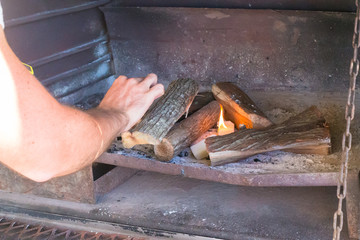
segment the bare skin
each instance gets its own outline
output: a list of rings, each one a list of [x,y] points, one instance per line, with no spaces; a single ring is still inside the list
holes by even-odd
[[[110,145],[114,138],[122,132],[130,129],[143,115],[155,99],[161,96],[164,92],[164,86],[158,83],[156,74],[150,74],[144,79],[128,78],[122,75],[116,79],[100,104],[97,108],[85,112],[62,105],[53,98],[34,76],[29,73],[12,51],[7,42],[3,31],[0,27],[0,107],[1,111],[0,122],[0,162],[21,174],[35,181],[42,182],[58,176],[62,176],[76,171],[93,162]]]

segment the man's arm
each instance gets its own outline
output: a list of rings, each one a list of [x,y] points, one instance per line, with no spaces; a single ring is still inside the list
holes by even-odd
[[[85,112],[59,104],[47,91],[34,76],[30,74],[8,46],[3,30],[0,28],[0,151],[0,162],[27,177],[39,182],[48,180],[54,177],[65,175],[76,171],[91,163],[106,149],[116,136],[132,127],[142,116],[150,106],[154,100],[163,94],[164,90],[163,86],[157,83],[157,78],[155,74],[150,74],[144,79],[128,79],[124,76],[120,76],[113,84],[98,107]]]

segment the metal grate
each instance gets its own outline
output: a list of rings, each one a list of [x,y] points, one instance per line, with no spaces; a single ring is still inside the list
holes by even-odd
[[[139,240],[141,239],[128,236],[116,234],[107,234],[95,232],[80,231],[76,231],[69,229],[64,229],[42,225],[30,224],[19,222],[15,220],[10,220],[0,217],[0,240],[65,240],[128,240]]]

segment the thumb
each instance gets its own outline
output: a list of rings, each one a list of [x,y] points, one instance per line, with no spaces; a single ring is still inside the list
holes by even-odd
[[[160,97],[164,94],[164,86],[161,84],[157,84],[151,88],[148,93],[154,100]]]

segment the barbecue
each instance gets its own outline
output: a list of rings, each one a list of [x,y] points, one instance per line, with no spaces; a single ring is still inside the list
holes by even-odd
[[[275,195],[285,196],[282,203],[301,203],[301,198],[310,196],[308,202],[323,201],[326,207],[334,206],[329,215],[319,213],[319,220],[304,221],[300,213],[295,213],[305,226],[293,231],[289,239],[309,239],[333,236],[333,217],[335,221],[335,235],[342,231],[343,239],[360,238],[359,139],[359,113],[352,110],[360,101],[353,96],[358,89],[355,81],[358,70],[352,42],[356,9],[353,3],[313,3],[309,5],[294,3],[250,3],[226,1],[222,3],[207,2],[151,3],[112,0],[80,1],[61,3],[37,3],[29,1],[21,12],[18,7],[19,1],[2,1],[5,14],[5,30],[9,43],[22,62],[31,68],[34,74],[59,102],[86,110],[97,106],[114,79],[119,75],[141,77],[152,71],[159,75],[159,82],[165,85],[166,94],[153,104],[144,116],[133,128],[117,137],[107,151],[98,158],[93,164],[73,174],[41,183],[35,183],[0,164],[0,212],[11,216],[16,215],[16,208],[37,212],[68,216],[72,221],[99,222],[103,230],[113,223],[115,228],[142,236],[146,233],[154,239],[179,234],[186,239],[196,236],[224,239],[239,239],[245,236],[274,239],[286,238],[287,230],[283,232],[273,230],[271,223],[257,226],[257,221],[235,221],[243,210],[234,199],[212,199],[221,195],[244,193],[244,204],[254,213],[251,217],[261,220],[266,208],[280,205]],[[190,210],[196,193],[209,205],[207,213]],[[143,206],[132,206],[140,202],[141,183],[153,198]],[[339,205],[346,214],[343,218],[330,196],[336,198],[346,194],[346,204]],[[185,201],[170,187],[162,182],[173,183],[176,189],[194,194]],[[251,203],[249,195],[262,202],[262,193],[269,203]],[[278,225],[283,221],[297,229],[296,223],[278,218]],[[349,62],[352,58],[351,81],[349,87]],[[299,206],[303,214],[316,215],[315,210],[311,213]],[[233,205],[241,209],[236,214],[229,210]],[[342,228],[338,227],[341,219],[348,224]],[[127,188],[128,184],[134,188],[134,194]],[[155,178],[153,185],[145,179]],[[169,195],[161,191],[169,187]],[[155,208],[157,201],[165,205]],[[296,210],[288,206],[289,214]],[[0,234],[3,221],[0,214]],[[347,186],[343,179],[348,174]],[[299,199],[292,198],[293,192]]]

